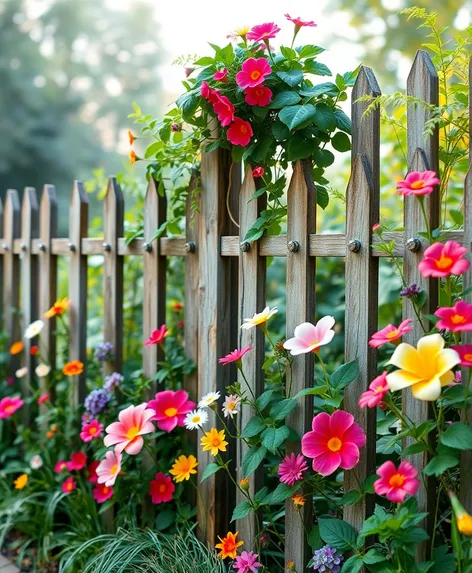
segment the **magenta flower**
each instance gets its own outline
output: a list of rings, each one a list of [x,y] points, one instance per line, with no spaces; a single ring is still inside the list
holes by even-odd
[[[335,323],[335,319],[331,316],[325,316],[318,321],[316,326],[308,322],[298,325],[294,331],[294,337],[289,339],[284,343],[283,347],[291,352],[292,355],[299,355],[304,353],[315,352],[322,346],[328,344],[333,338],[335,333],[332,329]]]
[[[322,476],[328,476],[340,468],[350,470],[356,466],[360,458],[359,448],[366,444],[366,436],[363,429],[355,423],[353,415],[341,410],[336,410],[331,416],[323,412],[314,417],[312,424],[312,431],[306,433],[302,438],[302,452],[304,456],[313,459],[312,468]]]
[[[409,173],[405,179],[398,182],[397,185],[397,192],[401,195],[407,196],[412,195],[421,196],[430,194],[434,191],[434,187],[440,184],[440,182],[435,171],[426,171],[424,172],[415,172]]]
[[[87,462],[87,458],[84,452],[79,451],[72,454],[70,461],[67,462],[67,469],[70,471],[80,471],[86,466]]]
[[[120,452],[112,451],[108,451],[105,455],[105,459],[100,462],[95,471],[97,477],[96,482],[99,484],[103,484],[107,487],[113,486],[121,470],[122,455]]]
[[[378,495],[385,495],[389,501],[396,503],[403,503],[407,494],[415,495],[419,488],[420,482],[416,477],[418,473],[416,469],[408,462],[402,461],[397,469],[392,461],[387,461],[378,468],[376,473],[382,477],[373,483],[375,491]]]
[[[249,552],[243,551],[240,556],[236,557],[232,564],[233,569],[234,569],[240,573],[257,573],[258,568],[262,566],[257,560],[259,555],[253,552]]]
[[[461,361],[459,366],[466,367],[472,367],[472,344],[466,345],[452,345],[452,349],[454,349],[459,355]]]
[[[155,475],[155,479],[149,482],[150,488],[148,492],[152,499],[152,504],[158,504],[168,502],[172,500],[173,494],[175,487],[172,480],[169,476],[165,476],[161,471]]]
[[[256,166],[252,171],[252,174],[253,178],[258,178],[263,176],[265,172],[265,171],[264,167],[260,166]]]
[[[284,457],[278,468],[278,473],[280,477],[280,481],[289,485],[289,486],[293,486],[297,481],[301,481],[303,478],[303,474],[308,468],[308,466],[303,456],[304,455],[293,453]]]
[[[397,327],[391,324],[387,325],[386,327],[372,335],[372,336],[369,342],[370,347],[377,348],[387,343],[392,342],[400,338],[405,334],[412,331],[412,327],[408,325],[412,322],[412,319],[406,319]]]
[[[248,145],[253,135],[253,131],[252,127],[250,123],[240,118],[235,117],[233,122],[230,126],[227,131],[227,137],[230,142],[234,145],[239,145],[243,147]]]
[[[9,417],[13,415],[24,403],[22,399],[18,397],[11,398],[7,396],[0,400],[0,419],[4,419]]]
[[[144,345],[148,346],[151,345],[162,344],[169,331],[168,330],[165,324],[163,324],[160,328],[153,331],[151,333],[147,341],[144,342]]]
[[[222,68],[224,69],[219,70],[215,73],[213,77],[215,81],[220,81],[224,83],[228,82],[227,74],[228,76],[228,69],[226,68]]]
[[[441,330],[447,329],[452,332],[468,331],[472,331],[472,305],[462,300],[458,300],[453,307],[442,307],[435,311],[434,315],[441,319],[436,323],[436,327]]]
[[[248,352],[253,349],[249,346],[246,346],[241,349],[237,349],[231,352],[224,357],[220,358],[219,359],[219,363],[225,365],[229,364],[230,363],[241,361],[242,357]]]
[[[80,437],[83,442],[87,443],[91,442],[95,438],[100,438],[103,430],[103,426],[98,420],[94,419],[88,423],[82,425],[82,430],[80,433]]]
[[[144,444],[143,435],[154,432],[154,426],[151,421],[155,413],[153,409],[148,409],[146,402],[138,406],[130,406],[119,413],[119,422],[115,422],[106,427],[107,434],[104,439],[104,443],[107,447],[115,445],[115,452],[121,453],[123,450],[130,455],[135,455],[140,452]]]
[[[254,26],[247,34],[247,39],[257,42],[266,41],[270,39],[275,38],[280,29],[275,23],[271,22]]]
[[[213,108],[214,111],[217,115],[218,119],[223,127],[227,126],[234,121],[234,116],[235,110],[234,106],[229,99],[225,96],[219,95],[217,101],[214,103]]]
[[[273,95],[271,90],[265,86],[260,85],[256,87],[249,87],[244,90],[245,101],[248,105],[255,106],[263,107],[268,106],[271,101]]]
[[[290,21],[294,24],[296,28],[307,27],[315,27],[318,25],[313,21],[307,21],[303,20],[299,17],[293,18],[288,13],[284,15],[286,19]]]
[[[157,425],[162,431],[171,432],[177,426],[184,426],[185,416],[195,408],[195,402],[188,400],[188,393],[183,390],[174,391],[170,390],[165,391],[159,392],[155,395],[155,399],[150,401],[147,406],[155,413],[151,419],[157,421]]]
[[[271,66],[266,58],[250,58],[242,64],[241,71],[236,74],[236,82],[241,88],[255,87],[263,83],[265,79],[265,77],[271,73]]]
[[[437,242],[428,247],[424,253],[424,259],[418,263],[418,267],[420,272],[423,277],[429,277],[440,278],[454,275],[458,276],[463,274],[469,270],[470,264],[467,259],[462,258],[467,252],[467,248],[454,241],[447,241],[445,244]]]
[[[114,492],[112,488],[103,484],[98,484],[92,491],[93,496],[97,503],[103,503],[112,497]]]
[[[369,389],[362,394],[359,400],[359,406],[372,408],[381,403],[386,394],[388,393],[389,389],[386,377],[388,372],[385,370],[382,374],[375,378],[369,385]]]

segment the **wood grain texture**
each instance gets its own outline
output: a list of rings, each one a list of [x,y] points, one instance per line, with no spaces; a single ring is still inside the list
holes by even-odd
[[[70,250],[69,283],[69,293],[70,305],[68,310],[69,320],[69,360],[80,360],[84,365],[84,372],[71,380],[75,390],[73,400],[77,406],[84,401],[86,390],[86,370],[87,312],[87,258],[82,252],[82,238],[88,235],[88,197],[82,182],[75,180],[70,205],[70,217],[69,221],[70,243],[74,250]]]
[[[315,286],[315,258],[309,256],[309,234],[316,232],[316,193],[311,176],[311,166],[306,163],[296,162],[287,195],[288,212],[287,219],[287,241],[297,241],[300,246],[297,252],[287,251],[286,318],[287,339],[292,337],[295,327],[304,322],[314,322]],[[292,561],[298,571],[304,571],[308,562],[312,556],[312,552],[307,543],[306,531],[310,530],[313,522],[311,497],[307,496],[303,507],[296,509],[290,497],[286,502],[285,535],[285,563]],[[293,357],[292,376],[290,381],[290,371],[287,375],[292,395],[307,387],[313,387],[314,371],[313,353]],[[287,425],[292,428],[301,436],[310,429],[313,416],[313,396],[306,396],[300,399],[298,408],[287,418]],[[289,453],[299,448],[299,444],[289,443],[286,448]]]
[[[14,240],[20,236],[21,217],[19,196],[16,190],[11,189],[7,191],[4,214],[4,243],[5,251],[4,255],[3,294],[3,328],[7,335],[10,344],[21,339],[20,323],[19,318],[20,288],[20,272],[19,257],[13,251]],[[13,375],[19,365],[18,357],[10,355],[8,367],[8,375]]]
[[[438,131],[425,138],[424,134],[425,124],[430,117],[430,112],[422,106],[409,105],[407,109],[408,133],[408,171],[424,171],[430,169],[438,172]],[[428,103],[438,105],[438,77],[430,58],[426,52],[420,50],[417,54],[407,81],[407,94],[418,98]],[[406,284],[415,283],[427,292],[427,301],[421,312],[428,314],[435,312],[437,306],[438,294],[436,279],[425,279],[419,274],[418,266],[428,242],[421,238],[422,246],[419,252],[413,253],[405,249],[403,260],[404,278]],[[418,200],[413,195],[404,198],[404,230],[405,244],[409,238],[426,229]],[[414,423],[418,424],[432,417],[431,407],[429,403],[415,399],[410,390],[406,389],[403,394],[403,409]],[[419,511],[431,512],[425,526],[429,533],[432,533],[435,498],[434,478],[427,478],[427,489],[422,484],[418,493]],[[413,318],[413,330],[403,337],[403,341],[414,345],[424,333],[421,323],[417,320],[410,299],[403,297],[403,318]],[[432,229],[438,228],[439,222],[439,194],[437,190],[424,199],[425,209]],[[417,454],[408,458],[420,473],[428,461],[427,454]],[[418,560],[426,560],[428,543],[418,544],[417,555]],[[410,440],[405,440],[405,444],[409,444]]]
[[[124,200],[120,187],[115,178],[110,178],[108,184],[106,195],[104,201],[104,242],[109,246],[109,250],[104,253],[103,279],[104,297],[104,341],[109,342],[113,345],[113,360],[104,362],[103,369],[105,375],[122,371],[123,349],[123,257],[118,255],[118,239],[124,235]]]
[[[243,319],[251,317],[265,307],[266,287],[266,262],[264,258],[259,256],[259,245],[257,240],[249,244],[251,249],[247,252],[241,252],[239,259],[239,326],[243,323]],[[264,334],[260,328],[244,329],[239,328],[238,348],[249,346],[252,350],[243,357],[243,369],[245,377],[251,386],[249,390],[242,374],[238,370],[238,381],[249,399],[262,393],[264,388],[264,374],[262,367],[264,360]],[[266,205],[265,195],[253,201],[248,201],[256,191],[256,187],[250,165],[246,169],[245,177],[240,191],[239,220],[240,225],[239,240],[243,242],[244,237]],[[246,550],[253,549],[257,536],[257,516],[253,512],[244,519],[237,521],[237,529],[240,533],[240,538],[245,540]],[[263,487],[263,468],[261,467],[249,477],[249,491],[252,496]],[[242,461],[249,448],[243,440],[237,440],[237,477],[238,481],[244,477],[242,471]],[[245,404],[239,417],[239,423],[241,432],[249,420],[254,416],[254,411]],[[248,499],[238,489],[236,497],[236,504]]]
[[[151,333],[165,323],[166,307],[166,259],[160,254],[160,245],[158,239],[151,240],[157,230],[166,219],[167,208],[166,199],[158,194],[154,180],[150,178],[145,199],[144,224],[144,242],[152,244],[152,250],[144,252],[143,293],[143,339],[147,340]],[[163,360],[163,352],[159,345],[143,346],[143,373],[146,378],[152,378],[158,370],[157,362]],[[153,397],[156,390],[155,382],[149,397]]]
[[[21,306],[23,331],[34,321],[38,318],[38,264],[37,257],[31,253],[32,240],[39,236],[39,208],[35,189],[31,187],[25,187],[23,196],[21,212],[21,231],[22,251],[20,259],[21,275]],[[27,374],[19,380],[23,396],[29,399],[35,378],[34,369],[35,360],[30,352],[31,346],[38,344],[38,338],[30,339],[24,338],[23,366],[28,368]],[[26,404],[22,411],[23,417],[28,420],[29,409]]]

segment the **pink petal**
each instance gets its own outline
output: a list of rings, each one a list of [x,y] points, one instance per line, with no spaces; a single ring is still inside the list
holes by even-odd
[[[342,437],[343,441],[353,443],[360,447],[364,446],[366,443],[366,435],[362,427],[355,423],[349,428],[348,428]]]
[[[315,432],[309,432],[302,437],[301,446],[303,455],[304,455],[310,458],[314,458],[326,452],[327,450],[327,438],[322,436]]]
[[[126,453],[130,455],[135,455],[139,453],[143,447],[144,443],[144,439],[140,436],[136,436],[125,448]]]
[[[341,455],[337,452],[332,452],[330,451],[315,458],[312,465],[314,471],[318,472],[320,475],[325,476],[331,475],[335,471],[338,469],[341,463]]]
[[[414,478],[410,478],[404,481],[403,488],[404,490],[411,495],[415,495],[419,489],[420,483],[419,479]]]
[[[332,415],[330,421],[330,428],[332,436],[336,436],[341,438],[347,430],[347,429],[351,427],[354,422],[354,416],[346,411],[340,410],[336,410]]]
[[[341,467],[346,470],[349,470],[355,467],[359,461],[360,454],[358,446],[356,444],[349,442],[345,443],[344,442],[340,451],[341,457]]]
[[[104,445],[108,447],[122,442],[127,439],[115,434],[109,434],[105,436],[104,441]]]
[[[330,427],[330,417],[325,411],[315,416],[312,422],[312,427],[313,431],[318,433],[324,436],[328,439],[333,436]]]
[[[312,345],[315,341],[319,341],[317,328],[313,324],[306,322],[299,325],[295,328],[294,333],[295,338],[299,340],[304,346],[308,346]]]
[[[106,432],[110,434],[123,435],[123,437],[126,433],[127,429],[123,423],[119,422],[114,422],[106,427]]]
[[[402,488],[391,488],[391,489],[387,494],[387,499],[392,502],[395,503],[401,503],[404,501],[407,492]]]
[[[178,420],[176,415],[175,416],[171,418],[167,417],[166,419],[158,420],[157,423],[158,428],[162,430],[167,432],[171,432],[177,425]]]
[[[333,328],[335,321],[334,317],[328,315],[322,318],[317,322],[316,327],[318,335],[320,336],[320,340],[323,339],[326,334],[329,330]],[[334,331],[333,334],[334,336]]]
[[[391,461],[387,461],[379,467],[376,471],[376,473],[386,480],[388,481],[397,471],[395,466],[393,462]]]

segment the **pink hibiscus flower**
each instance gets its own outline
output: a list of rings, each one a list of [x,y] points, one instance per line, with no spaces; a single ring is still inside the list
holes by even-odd
[[[108,487],[113,486],[121,470],[122,454],[119,452],[108,451],[105,455],[105,459],[100,462],[96,469],[97,480],[95,481],[99,484],[103,484]]]
[[[456,302],[453,307],[440,307],[434,314],[441,319],[436,324],[437,329],[446,329],[452,332],[468,331],[472,331],[472,305],[464,301],[461,300]]]
[[[18,397],[11,398],[7,396],[0,400],[0,419],[4,419],[9,417],[13,415],[24,403],[22,399]]]
[[[312,430],[304,435],[302,439],[302,454],[309,458],[313,458],[312,468],[322,476],[328,476],[339,468],[350,470],[356,466],[360,458],[359,448],[366,444],[366,436],[363,429],[355,423],[353,415],[341,410],[336,410],[331,416],[324,412],[314,417],[312,424]]]
[[[135,455],[140,452],[144,444],[143,435],[154,432],[154,426],[151,421],[154,415],[154,410],[147,408],[147,404],[144,403],[138,406],[130,406],[119,413],[119,422],[115,422],[109,425],[106,429],[107,434],[104,439],[105,446],[115,445],[115,451],[121,453],[123,450],[130,455]]]
[[[241,349],[237,349],[231,352],[227,355],[225,357],[219,358],[219,363],[225,365],[235,362],[240,362],[243,356],[252,349],[249,345]]]
[[[459,354],[461,361],[459,366],[466,367],[472,367],[472,344],[466,345],[452,345],[452,349],[453,349]]]
[[[265,79],[265,77],[271,73],[271,67],[267,59],[262,57],[260,58],[250,58],[243,63],[242,66],[241,71],[236,74],[236,82],[241,88],[255,87],[263,83]]]
[[[318,321],[316,326],[308,322],[298,325],[294,331],[294,337],[287,340],[282,347],[289,350],[292,355],[299,355],[304,353],[315,352],[322,346],[328,344],[333,338],[335,333],[332,329],[335,323],[335,319],[331,316],[325,316]]]
[[[412,319],[406,319],[397,327],[391,324],[387,325],[386,327],[372,335],[372,336],[369,342],[370,347],[377,348],[385,344],[401,338],[405,334],[412,331],[412,327],[408,325],[412,322]]]
[[[82,424],[82,430],[80,433],[80,437],[83,442],[87,443],[91,442],[95,438],[100,438],[103,430],[103,426],[98,420],[94,419],[87,424]]]
[[[308,465],[303,456],[304,455],[293,453],[284,457],[278,468],[278,473],[280,477],[280,481],[289,485],[289,486],[293,486],[297,481],[301,481],[303,478],[303,473],[308,469]]]
[[[269,105],[271,101],[272,97],[272,92],[269,88],[265,86],[260,85],[256,87],[249,87],[244,90],[245,101],[248,105],[264,107]]]
[[[389,389],[386,377],[388,372],[385,370],[382,374],[375,378],[369,385],[369,389],[362,394],[359,400],[359,406],[372,408],[381,403],[386,394],[388,393]]]
[[[173,494],[175,487],[172,480],[169,476],[165,476],[162,472],[156,473],[155,479],[150,482],[150,488],[148,493],[151,495],[153,505],[154,504],[158,504],[170,501],[172,500]]]
[[[79,471],[83,469],[87,463],[87,458],[84,452],[76,452],[71,455],[71,459],[67,463],[67,469],[70,471]]]
[[[418,263],[418,267],[420,272],[423,277],[429,277],[440,278],[454,275],[458,276],[463,274],[469,270],[470,264],[468,260],[462,257],[467,253],[467,248],[454,241],[447,241],[445,244],[437,242],[428,247],[424,253],[424,259]]]
[[[387,461],[378,468],[376,473],[382,477],[373,483],[375,491],[378,495],[385,495],[389,501],[396,503],[402,503],[405,499],[406,495],[415,495],[419,488],[420,482],[416,477],[418,473],[416,469],[409,463],[405,461],[401,462],[397,469],[392,461]]]
[[[170,390],[166,390],[156,394],[155,399],[150,401],[147,406],[152,410],[154,415],[151,419],[156,421],[159,428],[164,431],[171,432],[177,426],[184,426],[184,421],[187,414],[195,408],[195,402],[188,400],[188,393],[183,390],[174,391]]]
[[[233,122],[230,126],[227,131],[227,137],[230,142],[234,145],[239,145],[244,147],[248,145],[253,135],[253,131],[250,123],[237,117],[235,117]]]
[[[426,171],[424,172],[413,172],[407,175],[407,177],[397,183],[397,192],[401,195],[407,196],[412,195],[421,196],[430,194],[434,191],[434,187],[440,184],[440,182],[435,171]]]
[[[105,484],[98,484],[93,490],[92,494],[97,503],[103,503],[109,499],[113,496],[113,489]]]
[[[224,83],[227,83],[228,81],[227,74],[228,76],[228,69],[224,68],[220,70],[216,71],[213,77],[215,81],[220,81]]]
[[[266,41],[270,39],[275,38],[280,29],[275,23],[271,22],[254,26],[247,34],[247,39],[257,42]]]
[[[215,103],[214,102],[213,109],[217,115],[218,119],[223,127],[227,126],[234,120],[234,116],[235,110],[234,106],[229,99],[225,96],[220,95]]]
[[[169,331],[168,330],[165,324],[163,324],[160,328],[153,331],[151,333],[147,341],[144,342],[144,345],[149,346],[151,345],[162,344]]]

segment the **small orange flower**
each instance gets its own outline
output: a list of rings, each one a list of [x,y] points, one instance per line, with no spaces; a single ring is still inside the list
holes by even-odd
[[[57,432],[58,430],[58,426],[55,424],[51,426],[50,429],[53,432]]]
[[[132,145],[136,139],[135,137],[130,130],[128,130],[128,134],[129,144]]]
[[[75,360],[65,364],[62,371],[67,376],[73,376],[78,375],[82,373],[84,369],[84,367],[83,363],[77,360]]]
[[[12,355],[16,355],[22,352],[24,348],[24,346],[23,342],[19,341],[15,342],[10,346],[10,354]]]
[[[14,479],[14,484],[16,489],[21,490],[25,487],[28,481],[28,475],[26,474],[21,474],[15,481]]]
[[[54,433],[52,431],[48,431],[46,434],[46,436],[49,440],[50,439],[54,437]]]
[[[179,311],[183,309],[183,305],[182,303],[178,301],[174,301],[171,307],[172,310],[175,311]]]
[[[244,478],[239,481],[240,488],[241,487],[243,490],[248,491],[249,489],[249,482],[248,478]]]
[[[299,494],[295,494],[291,496],[291,498],[294,504],[294,506],[303,506],[305,503],[305,499],[303,495]]]
[[[239,546],[243,545],[244,541],[237,541],[238,531],[234,535],[232,532],[228,532],[225,538],[217,537],[222,542],[215,545],[215,548],[222,550],[217,555],[223,559],[229,557],[232,559],[236,559],[237,549]]]
[[[129,154],[129,156],[130,164],[133,165],[138,159],[134,150],[131,150]]]
[[[55,316],[59,316],[65,313],[69,306],[70,301],[66,296],[65,298],[57,300],[54,304],[44,315],[45,318],[51,318]]]

